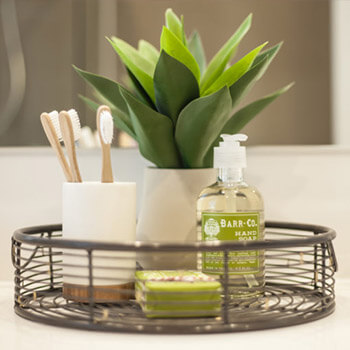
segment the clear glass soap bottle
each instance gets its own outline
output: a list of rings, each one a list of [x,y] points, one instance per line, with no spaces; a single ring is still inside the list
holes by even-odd
[[[240,146],[240,141],[247,141],[247,136],[242,134],[228,135],[221,135],[224,141],[220,142],[220,146],[214,148],[214,167],[218,169],[217,182],[202,190],[197,201],[197,224],[198,240],[211,241],[222,240],[251,241],[264,239],[264,207],[262,197],[256,188],[245,183],[243,179],[243,170],[246,166],[246,154],[245,147]],[[229,284],[229,293],[232,298],[244,298],[257,296],[263,293],[265,282],[265,266],[264,251],[250,250],[252,251],[231,251],[228,258]],[[198,266],[203,272],[213,275],[219,279],[224,279],[224,263],[223,252],[206,252],[200,254],[198,258]]]

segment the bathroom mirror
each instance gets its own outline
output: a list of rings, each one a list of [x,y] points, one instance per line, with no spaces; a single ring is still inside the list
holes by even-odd
[[[196,28],[200,33],[206,52],[207,58],[211,58],[250,12],[254,15],[252,28],[240,47],[237,58],[250,49],[267,40],[270,46],[284,40],[282,49],[264,77],[255,87],[246,102],[253,100],[293,81],[295,85],[289,92],[279,98],[244,129],[250,136],[250,144],[264,145],[307,144],[328,144],[337,142],[336,128],[344,129],[336,123],[334,95],[338,85],[334,86],[334,74],[342,76],[337,65],[334,69],[334,46],[342,29],[337,27],[337,36],[334,40],[334,15],[342,16],[339,9],[333,10],[334,4],[347,1],[315,0],[106,0],[0,0],[0,146],[30,146],[47,145],[39,120],[40,112],[73,108],[77,108],[82,124],[94,128],[95,116],[79,98],[79,94],[91,96],[91,90],[73,70],[71,64],[122,82],[125,73],[115,53],[104,37],[115,35],[134,45],[142,38],[159,47],[159,38],[166,8],[172,7],[174,11],[185,16],[187,36]],[[115,146],[134,146],[120,135],[116,138]]]

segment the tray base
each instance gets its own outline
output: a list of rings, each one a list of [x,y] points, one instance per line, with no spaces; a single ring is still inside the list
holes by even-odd
[[[119,304],[96,304],[92,307],[85,303],[69,301],[63,298],[62,289],[43,291],[36,295],[27,295],[20,304],[16,303],[15,308],[16,313],[20,316],[33,321],[63,327],[92,330],[116,332],[184,334],[234,332],[275,328],[301,324],[316,320],[325,317],[333,312],[336,304],[332,298],[323,298],[318,290],[308,290],[304,288],[290,288],[271,284],[266,287],[265,296],[235,302],[231,300],[228,306],[222,308],[228,313],[217,317],[186,318],[176,319],[149,319],[140,316],[140,308],[135,300],[124,301]]]

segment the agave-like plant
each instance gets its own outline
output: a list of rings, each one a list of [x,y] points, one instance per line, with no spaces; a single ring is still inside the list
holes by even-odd
[[[286,86],[237,110],[241,101],[263,75],[281,47],[282,43],[262,51],[267,43],[262,44],[231,65],[229,64],[236,52],[239,44],[251,26],[252,14],[248,16],[207,65],[205,55],[200,37],[196,30],[188,39],[185,34],[183,16],[179,17],[169,8],[165,14],[166,24],[163,28],[160,40],[160,52],[152,45],[144,40],[140,40],[137,49],[117,37],[107,38],[125,66],[133,85],[133,90],[129,91],[120,84],[101,76],[73,67],[94,88],[99,101],[107,104],[111,107],[116,127],[124,131],[138,142],[141,154],[159,168],[204,168],[212,166],[213,147],[218,144],[221,133],[237,133],[264,108],[280,95],[288,90],[292,84]],[[99,104],[90,99],[82,97],[89,106],[96,110]]]

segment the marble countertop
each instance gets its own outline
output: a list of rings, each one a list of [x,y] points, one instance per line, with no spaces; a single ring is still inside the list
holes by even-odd
[[[213,350],[219,347],[230,349],[252,349],[256,350],[273,349],[309,349],[347,349],[349,345],[350,315],[350,279],[338,279],[336,285],[336,310],[332,315],[320,320],[301,325],[270,330],[223,334],[193,335],[151,335],[120,333],[108,333],[60,328],[37,323],[23,319],[15,314],[13,310],[13,291],[12,282],[0,282],[0,348],[8,350],[55,349],[76,349],[80,347],[85,350],[94,349],[133,349],[137,347],[142,350],[153,349],[164,349],[169,350],[182,348],[191,349],[196,348],[201,350],[208,349]]]

